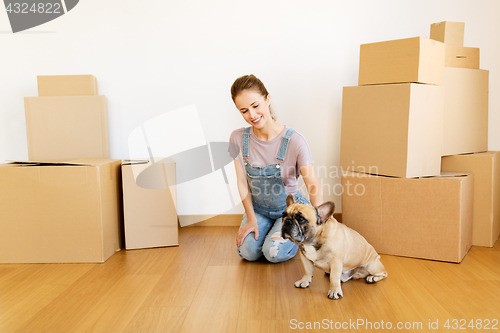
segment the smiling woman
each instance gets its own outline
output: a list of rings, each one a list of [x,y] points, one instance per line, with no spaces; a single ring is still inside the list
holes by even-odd
[[[282,262],[295,256],[298,246],[281,237],[281,215],[286,207],[286,196],[291,193],[297,202],[312,205],[298,190],[297,180],[302,174],[312,203],[317,206],[323,202],[322,191],[315,173],[310,149],[304,137],[293,129],[277,123],[270,107],[270,96],[262,81],[253,75],[247,75],[236,79],[231,88],[231,96],[237,108],[250,127],[238,129],[231,134],[230,142],[239,148],[230,156],[235,160],[238,188],[245,210],[240,228],[236,239],[239,256],[250,261],[256,260],[263,255],[269,262]],[[247,237],[250,233],[254,233],[254,237]]]

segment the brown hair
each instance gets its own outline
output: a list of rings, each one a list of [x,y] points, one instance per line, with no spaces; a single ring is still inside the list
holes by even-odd
[[[269,94],[267,90],[262,81],[252,74],[246,75],[240,77],[235,80],[231,87],[231,95],[233,103],[238,94],[245,90],[252,90],[256,92],[261,94],[265,99]],[[271,118],[276,122],[276,117],[273,111],[269,105]]]

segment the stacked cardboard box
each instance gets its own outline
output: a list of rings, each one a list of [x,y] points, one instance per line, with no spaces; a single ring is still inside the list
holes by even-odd
[[[25,110],[27,130],[29,160],[41,161],[45,160],[58,161],[65,161],[88,157],[109,159],[109,142],[107,109],[105,96],[97,95],[97,85],[95,77],[91,75],[66,75],[62,76],[37,76],[38,82],[39,97],[25,97]]]
[[[460,173],[441,175],[441,158],[445,155],[473,153],[487,150],[488,71],[479,69],[479,49],[463,48],[464,23],[443,22],[431,26],[431,39],[420,37],[361,45],[360,52],[359,85],[355,87],[345,87],[343,94],[341,150],[341,168],[350,172],[343,176],[343,221],[361,233],[381,253],[456,262],[460,262],[472,245],[473,188],[474,170],[465,168],[445,168]],[[345,190],[355,185],[358,192]]]
[[[0,263],[70,263],[103,262],[121,248],[122,220],[120,160],[109,160],[109,147],[106,102],[105,97],[97,95],[97,83],[93,75],[71,76],[38,76],[39,97],[25,97],[25,104],[29,162],[16,162],[0,165],[0,198],[0,248]]]

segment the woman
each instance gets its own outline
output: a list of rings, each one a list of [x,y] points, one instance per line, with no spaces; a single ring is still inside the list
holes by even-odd
[[[286,198],[288,194],[293,194],[296,202],[316,206],[323,203],[322,191],[314,170],[310,149],[304,137],[292,129],[277,123],[270,107],[270,96],[263,83],[253,75],[246,75],[237,79],[230,88],[233,101],[247,123],[252,126],[233,131],[230,138],[231,146],[240,149],[231,149],[231,155],[235,160],[238,188],[245,211],[236,239],[239,255],[246,260],[253,261],[264,255],[268,261],[275,263],[285,261],[295,256],[299,246],[281,237],[281,216],[286,207]],[[302,174],[311,202],[299,193],[297,179]]]

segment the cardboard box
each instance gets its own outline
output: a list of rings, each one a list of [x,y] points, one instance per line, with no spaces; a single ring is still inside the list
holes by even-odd
[[[500,234],[500,152],[496,151],[490,151],[481,153],[447,156],[442,158],[442,171],[470,172],[474,174],[474,197],[473,220],[472,245],[480,246],[493,247]]]
[[[480,53],[479,48],[465,47],[446,45],[445,52],[445,67],[454,67],[463,68],[480,69]]]
[[[0,226],[0,263],[102,263],[121,248],[121,230],[122,220],[120,174],[120,161],[87,158],[65,163],[41,162],[17,162],[0,165]]]
[[[48,97],[25,97],[25,109],[29,160],[65,161],[88,157],[101,158],[109,158],[109,142],[107,109],[105,96],[76,96],[62,97],[58,96]]]
[[[441,154],[443,137],[443,108],[444,94],[443,87],[439,86],[418,84],[392,84],[390,85],[380,85],[345,87],[343,91],[341,145],[340,165],[343,170],[356,171],[399,177],[416,177],[440,175]]]
[[[445,60],[445,45],[437,41],[421,37],[402,39],[361,45],[360,52],[359,79],[357,84],[361,85],[394,83],[421,83],[439,85],[443,85],[443,75]]]
[[[148,161],[123,161],[122,166],[122,177],[124,205],[125,245],[127,250],[134,249],[160,247],[178,245],[178,224],[176,207],[177,203],[175,185],[176,174],[175,163],[172,159],[164,159],[155,163]]]
[[[473,175],[471,174],[412,179],[373,176],[357,173],[348,173],[342,176],[343,193],[342,198],[342,220],[344,224],[359,232],[380,254],[384,254],[453,262],[461,262],[471,246],[472,234]]]
[[[459,47],[463,46],[464,40],[464,36],[465,22],[458,22],[444,21],[439,23],[435,23],[431,25],[430,34],[430,38],[437,41],[450,45]]]
[[[467,153],[479,152],[488,150],[488,105],[489,83],[489,72],[485,70],[445,67],[444,85],[445,91],[444,116],[444,129],[443,156]]]
[[[93,96],[98,95],[97,88],[97,79],[92,75],[57,75],[53,76],[37,76],[38,88],[38,96]]]

